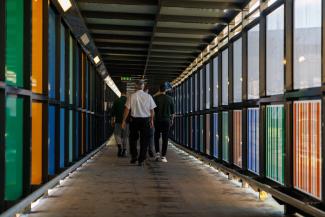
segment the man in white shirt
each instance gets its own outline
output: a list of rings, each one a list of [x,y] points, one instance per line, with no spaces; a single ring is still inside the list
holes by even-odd
[[[131,163],[136,163],[137,160],[139,166],[143,166],[143,163],[146,158],[147,149],[149,144],[150,128],[154,128],[154,109],[157,107],[151,95],[143,91],[144,87],[144,81],[140,79],[137,83],[137,91],[128,97],[125,105],[125,109],[123,118],[122,127],[124,129],[126,125],[126,121],[131,109],[130,128],[130,142],[129,140],[130,145]],[[137,145],[137,141],[139,138],[140,133],[140,153],[138,157]]]

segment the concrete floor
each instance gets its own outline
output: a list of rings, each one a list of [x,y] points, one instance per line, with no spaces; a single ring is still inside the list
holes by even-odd
[[[143,168],[129,164],[129,158],[120,159],[116,158],[116,149],[112,141],[110,146],[106,147],[85,165],[62,182],[60,186],[52,190],[47,198],[41,200],[28,216],[33,217],[126,217],[230,217],[246,216],[251,217],[274,217],[283,216],[280,207],[270,202],[264,202],[258,201],[257,196],[248,189],[244,189],[224,177],[212,169],[204,166],[184,153],[169,147],[168,157],[169,163],[147,162]]]

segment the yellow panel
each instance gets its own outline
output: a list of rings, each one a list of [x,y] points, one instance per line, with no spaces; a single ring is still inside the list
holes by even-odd
[[[32,168],[31,181],[33,185],[38,185],[42,183],[42,104],[40,103],[33,102],[32,105]]]
[[[32,91],[36,93],[42,93],[42,72],[43,64],[42,66],[43,58],[43,24],[43,1],[41,0],[32,0],[32,73],[31,71],[32,82],[31,80]]]

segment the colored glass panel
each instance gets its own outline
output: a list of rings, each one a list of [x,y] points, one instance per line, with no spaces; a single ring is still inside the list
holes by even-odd
[[[85,128],[86,132],[86,152],[89,152],[90,151],[89,142],[89,116],[86,112],[86,130]]]
[[[228,105],[228,87],[229,83],[228,76],[228,49],[227,49],[222,52],[222,105]]]
[[[204,135],[205,137],[204,132],[204,116],[202,115],[200,115],[200,126],[199,130],[200,136],[199,150],[202,154],[204,151]]]
[[[204,71],[202,68],[199,72],[200,80],[199,95],[200,106],[200,110],[203,110],[204,108],[203,101],[204,103],[204,94],[205,88],[204,75]]]
[[[53,106],[49,106],[48,113],[48,174],[51,175],[55,175],[55,107]]]
[[[198,80],[198,73],[195,73],[195,81],[194,79],[195,83],[195,91],[194,89],[195,93],[195,100],[194,102],[195,106],[195,110],[193,111],[198,111],[198,106],[199,102],[198,104],[199,97],[199,93]]]
[[[218,57],[217,57],[213,59],[213,107],[218,107],[218,87],[219,89],[218,81],[219,83],[218,76]]]
[[[66,59],[65,52],[66,54],[65,48],[66,50],[65,32],[65,28],[63,24],[61,22],[60,29],[60,98],[61,102],[64,102],[65,100],[65,80],[66,72],[65,74],[66,69],[66,65],[65,61]]]
[[[65,166],[65,111],[62,107],[60,110],[60,168],[64,168]]]
[[[31,184],[36,185],[40,185],[42,182],[42,131],[43,127],[42,122],[42,105],[41,103],[33,102],[32,105],[32,146],[31,150],[32,154],[31,167]]]
[[[69,113],[69,162],[73,162],[73,111],[70,110]]]
[[[6,42],[5,49],[5,80],[7,84],[15,86],[23,87],[23,72],[24,58],[23,54],[24,42],[24,0],[6,0],[5,7],[6,14],[5,19],[6,20],[5,31]]]
[[[74,66],[75,73],[74,71],[75,78],[74,76],[75,81],[75,85],[73,91],[75,98],[75,102],[77,106],[80,106],[80,83],[79,85],[80,79],[80,59],[81,61],[80,54],[80,50],[79,46],[75,46],[76,49],[75,54],[75,68]]]
[[[6,124],[5,143],[6,141],[5,150],[5,199],[10,201],[19,199],[22,195],[23,187],[23,161],[22,163],[23,155],[23,99],[12,96],[8,96],[6,100]]]
[[[214,136],[213,143],[213,156],[217,158],[218,158],[218,153],[219,155],[218,148],[219,141],[218,126],[218,115],[219,114],[215,113],[213,115],[213,127],[212,132]]]
[[[266,107],[266,176],[271,179],[282,184],[284,183],[284,154],[285,128],[284,123],[285,125],[284,106],[282,105],[271,105]]]
[[[69,103],[72,104],[73,104],[73,82],[74,78],[73,74],[74,66],[74,58],[73,53],[74,55],[73,47],[74,49],[73,39],[71,35],[69,37]]]
[[[205,87],[206,85],[206,93],[205,108],[208,109],[210,108],[210,98],[211,94],[210,96],[211,91],[210,84],[210,63],[208,63],[205,68],[206,68]]]
[[[75,117],[75,135],[74,133],[75,139],[75,144],[74,155],[75,159],[78,159],[79,158],[80,142],[80,132],[79,128],[80,130],[79,121],[79,113],[77,112],[74,113]]]
[[[48,16],[49,16],[48,31],[49,31],[48,38],[48,82],[49,98],[55,99],[55,86],[56,62],[56,15],[52,8],[50,6]]]
[[[242,38],[240,38],[234,42],[233,45],[233,96],[233,101],[236,102],[241,102],[242,100]]]
[[[43,69],[43,1],[31,1],[32,3],[32,62],[31,83],[32,91],[36,93],[42,93],[43,89],[42,75]]]
[[[240,110],[236,110],[234,111],[233,112],[233,160],[234,164],[238,166],[238,167],[242,167],[242,111]]]
[[[85,115],[83,112],[81,115],[81,154],[83,155],[85,152]]]
[[[248,111],[248,129],[248,169],[252,172],[259,174],[259,109],[257,108],[249,108]]]
[[[321,100],[315,100],[313,101],[300,101],[294,102],[293,115],[294,119],[293,127],[294,159],[294,187],[305,193],[317,198],[322,199],[322,185],[321,187],[322,179],[322,170],[321,125]]]
[[[210,114],[206,114],[205,121],[205,134],[206,140],[205,145],[206,143],[206,148],[205,153],[209,155],[211,155],[210,148],[211,150],[210,145],[210,136],[211,132],[210,125]]]
[[[222,159],[227,162],[229,162],[229,125],[228,121],[229,117],[228,112],[222,112]]]

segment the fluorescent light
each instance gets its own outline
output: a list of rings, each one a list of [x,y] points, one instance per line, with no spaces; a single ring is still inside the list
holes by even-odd
[[[84,45],[86,46],[90,41],[87,34],[85,33],[80,37],[82,38],[80,38]]]
[[[58,0],[58,1],[64,12],[68,11],[72,6],[72,5],[70,1],[71,0]]]
[[[93,59],[96,65],[97,64],[100,62],[100,58],[97,56]]]

